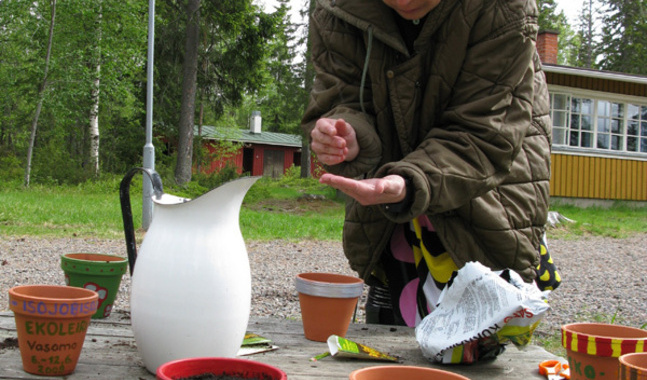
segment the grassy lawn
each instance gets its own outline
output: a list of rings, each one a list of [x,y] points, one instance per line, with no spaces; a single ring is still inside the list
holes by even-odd
[[[78,237],[123,238],[123,229],[119,198],[119,179],[115,179],[75,186],[35,186],[24,188],[18,185],[10,186],[0,185],[0,231],[4,236]],[[246,239],[261,240],[285,239],[290,240],[312,239],[317,240],[340,240],[344,213],[343,201],[337,197],[335,191],[311,179],[304,180],[291,178],[276,180],[263,178],[256,183],[247,194],[241,210],[241,229]],[[638,208],[620,204],[607,208],[592,207],[586,208],[555,204],[551,209],[574,221],[549,230],[549,238],[576,239],[590,235],[622,238],[637,233],[647,232],[647,208]],[[135,226],[141,226],[141,209],[142,201],[141,184],[135,178],[131,188],[131,199]],[[164,188],[169,193],[193,198],[207,190],[198,189],[196,194],[192,194],[186,189]]]

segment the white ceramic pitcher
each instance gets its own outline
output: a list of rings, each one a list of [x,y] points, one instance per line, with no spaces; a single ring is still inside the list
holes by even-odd
[[[122,180],[120,195],[132,278],[131,301],[131,322],[138,349],[147,369],[153,373],[165,362],[187,357],[235,357],[242,343],[249,319],[251,299],[251,275],[246,247],[239,226],[239,214],[244,196],[259,177],[246,177],[229,182],[197,198],[190,200],[163,193],[159,176],[153,170],[135,168]],[[155,192],[153,218],[137,255],[128,193],[131,178],[139,170],[146,172],[151,178]]]

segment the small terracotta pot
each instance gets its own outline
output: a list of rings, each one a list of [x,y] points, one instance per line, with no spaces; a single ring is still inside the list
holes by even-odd
[[[641,353],[633,353],[620,356],[619,361],[619,380],[647,380],[647,352],[643,352]]]
[[[27,285],[14,287],[9,290],[9,308],[14,312],[20,351],[24,370],[29,373],[40,375],[56,376],[69,374],[75,370],[82,348],[91,317],[97,309],[98,293],[85,289],[63,286],[41,285]]]
[[[426,380],[430,379],[437,380],[469,380],[469,378],[450,372],[442,370],[422,367],[408,366],[398,366],[392,365],[390,366],[377,366],[364,368],[351,372],[349,379],[352,380],[391,380],[395,379],[418,380]]]
[[[95,291],[99,295],[97,312],[91,318],[104,318],[109,316],[118,292],[122,277],[128,267],[128,261],[126,258],[114,255],[91,253],[69,253],[61,256],[61,267],[65,274],[65,281],[68,286],[79,287]]]
[[[209,357],[203,357],[201,358],[190,358],[177,360],[165,363],[158,367],[156,374],[157,380],[171,380],[200,375],[211,374],[218,376],[224,375],[244,379],[283,380],[287,380],[287,375],[281,370],[277,368],[266,364],[245,359]]]
[[[567,352],[572,380],[588,380],[592,379],[601,380],[617,380],[619,369],[619,357],[624,354],[644,351],[647,347],[647,331],[635,328],[617,325],[594,323],[576,323],[562,326],[562,343]]]
[[[299,295],[300,306],[305,337],[310,340],[321,342],[326,342],[329,336],[334,335],[345,337],[346,333],[359,298],[363,290],[363,280],[354,277],[329,273],[303,273],[296,276],[295,285]]]

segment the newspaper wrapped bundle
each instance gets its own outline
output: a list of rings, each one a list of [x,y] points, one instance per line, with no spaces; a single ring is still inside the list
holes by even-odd
[[[484,359],[498,356],[505,349],[505,345],[511,342],[518,347],[526,346],[530,341],[533,333],[549,307],[546,301],[546,293],[542,293],[535,284],[525,283],[518,274],[511,270],[495,272],[479,263],[470,262],[458,271],[440,296],[437,308],[420,322],[416,329],[416,337],[424,356],[433,362],[444,363],[471,363]]]

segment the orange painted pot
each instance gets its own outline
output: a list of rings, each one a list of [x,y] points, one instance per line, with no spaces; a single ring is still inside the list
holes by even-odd
[[[643,352],[641,353],[634,353],[622,355],[619,359],[619,380],[647,380],[647,352]]]
[[[14,313],[18,338],[18,342],[24,370],[28,373],[53,376],[66,375],[74,371],[82,348],[91,317],[97,309],[98,299],[97,293],[86,289],[64,286],[42,285],[26,285],[14,287],[9,290],[9,306]]]
[[[617,380],[619,369],[619,357],[627,353],[642,352],[647,348],[647,331],[635,328],[617,325],[594,323],[576,323],[562,326],[562,343],[567,352],[572,380]]]
[[[391,380],[395,379],[418,380],[426,380],[430,379],[437,380],[469,380],[469,378],[447,371],[436,369],[422,367],[408,366],[392,366],[378,366],[363,368],[352,372],[349,376],[349,380]]]
[[[329,336],[334,335],[345,337],[347,331],[360,295],[362,294],[364,284],[361,279],[349,276],[329,273],[303,273],[296,276],[295,283],[299,298],[305,337],[310,340],[321,342],[326,342]]]

